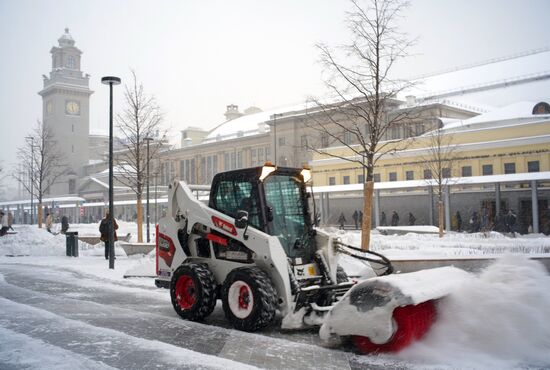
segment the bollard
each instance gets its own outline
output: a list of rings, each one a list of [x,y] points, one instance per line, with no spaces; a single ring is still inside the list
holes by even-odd
[[[67,232],[65,233],[66,237],[66,255],[69,256],[78,257],[78,232]]]

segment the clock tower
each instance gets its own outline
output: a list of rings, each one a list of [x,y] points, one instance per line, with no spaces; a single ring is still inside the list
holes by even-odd
[[[64,34],[58,40],[58,46],[54,46],[50,51],[52,58],[52,68],[48,76],[43,75],[43,88],[38,94],[42,96],[43,110],[43,123],[53,131],[57,147],[61,152],[68,167],[67,175],[59,179],[50,191],[50,195],[76,194],[76,180],[84,175],[84,166],[88,164],[89,158],[89,105],[90,95],[94,92],[89,89],[89,74],[83,75],[81,68],[81,59],[82,51],[77,48],[67,27]]]

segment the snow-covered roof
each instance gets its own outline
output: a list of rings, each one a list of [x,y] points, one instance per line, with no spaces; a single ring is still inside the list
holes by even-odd
[[[403,97],[407,95],[413,95],[419,97],[447,94],[461,95],[468,90],[507,81],[511,82],[520,79],[526,79],[539,76],[540,77],[550,74],[550,49],[544,49],[540,52],[536,52],[531,54],[506,59],[449,72],[430,76],[416,80],[413,88],[404,92]]]
[[[539,102],[525,101],[514,103],[468,119],[464,120],[460,120],[455,122],[445,123],[444,130],[469,129],[474,127],[489,126],[503,126],[516,123],[536,121],[546,120],[550,119],[550,114],[534,114],[532,113],[534,106]]]
[[[292,116],[294,112],[305,110],[308,105],[307,103],[298,104],[250,114],[246,114],[240,117],[226,121],[211,130],[202,143],[210,143],[218,141],[270,132],[269,124],[273,121],[272,116],[275,114],[284,114],[284,116]]]

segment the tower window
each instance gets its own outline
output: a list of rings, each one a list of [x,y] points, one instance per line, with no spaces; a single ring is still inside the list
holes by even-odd
[[[74,69],[75,67],[75,60],[74,56],[70,55],[69,55],[67,59],[67,63],[66,64],[67,68]]]

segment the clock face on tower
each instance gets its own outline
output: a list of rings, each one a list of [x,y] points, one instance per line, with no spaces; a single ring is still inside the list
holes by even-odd
[[[78,101],[67,101],[66,104],[65,108],[66,114],[73,115],[80,115],[80,105]]]

